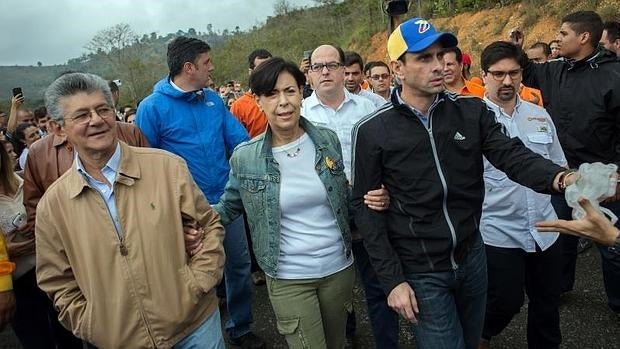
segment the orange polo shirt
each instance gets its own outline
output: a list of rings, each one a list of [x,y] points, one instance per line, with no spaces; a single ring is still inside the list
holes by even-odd
[[[542,95],[540,91],[540,90],[534,88],[528,87],[522,84],[521,84],[519,92],[519,94],[522,99],[534,104],[536,104],[542,107],[544,107]]]
[[[485,88],[482,86],[473,82],[464,79],[464,85],[459,92],[460,95],[467,96],[474,96],[482,99],[484,96],[485,92]]]
[[[232,105],[230,109],[231,113],[241,122],[248,132],[251,138],[261,134],[266,130],[268,123],[266,115],[259,107],[251,92],[246,92],[243,96],[236,100]]]

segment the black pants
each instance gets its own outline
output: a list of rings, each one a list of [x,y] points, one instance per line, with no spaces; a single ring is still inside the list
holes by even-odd
[[[546,250],[529,253],[520,249],[506,248],[501,248],[485,245],[487,257],[488,283],[488,299],[483,334],[483,338],[490,339],[500,333],[510,322],[519,311],[524,301],[524,287],[529,299],[527,329],[528,348],[558,348],[561,342],[561,336],[559,318],[561,253],[561,245],[558,240]]]
[[[51,301],[43,291],[37,287],[35,269],[33,269],[14,281],[14,291],[16,299],[16,312],[11,324],[15,333],[23,347],[26,349],[66,348],[70,349],[77,348],[82,348],[82,342],[74,336],[59,323],[57,313],[54,309]]]
[[[578,237],[570,235],[561,234],[558,240],[561,246],[562,254],[561,278],[560,283],[562,293],[572,291],[574,286],[575,280],[576,264],[578,252]],[[572,219],[572,209],[567,204],[563,194],[561,195],[551,195],[551,202],[559,219],[570,220]]]

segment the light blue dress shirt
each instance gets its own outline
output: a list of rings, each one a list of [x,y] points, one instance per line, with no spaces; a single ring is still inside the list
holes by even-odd
[[[79,157],[79,155],[76,151],[76,165],[78,172],[82,174],[89,185],[99,192],[103,199],[107,207],[115,226],[118,237],[122,240],[122,232],[115,201],[114,189],[114,185],[120,164],[121,156],[121,149],[120,144],[117,143],[116,149],[112,156],[102,170],[102,173],[110,185],[97,180],[87,173]]]
[[[551,204],[549,195],[538,193],[509,179],[504,172],[500,171],[484,159],[485,198],[483,204],[480,230],[485,244],[497,247],[508,248],[519,248],[527,252],[535,252],[537,246],[543,251],[550,247],[558,238],[559,233],[539,233],[535,225],[538,221],[553,220],[558,218]],[[484,102],[495,112],[496,120],[504,126],[510,137],[517,137],[531,150],[561,166],[566,166],[567,162],[557,137],[555,126],[546,110],[536,105],[522,100],[517,95],[517,103],[512,115],[507,114],[502,108],[485,97]]]

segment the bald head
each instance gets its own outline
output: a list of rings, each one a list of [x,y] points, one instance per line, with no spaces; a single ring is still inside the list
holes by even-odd
[[[313,82],[315,90],[320,99],[339,99],[344,97],[344,69],[343,65],[344,61],[344,52],[338,47],[331,45],[321,45],[312,52],[310,59],[310,69],[309,73]]]

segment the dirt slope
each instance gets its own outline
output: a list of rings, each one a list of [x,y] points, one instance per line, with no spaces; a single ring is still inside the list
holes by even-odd
[[[479,63],[479,54],[486,45],[496,40],[506,39],[509,31],[515,27],[521,28],[525,34],[525,48],[537,41],[549,42],[554,39],[562,16],[568,13],[579,10],[596,10],[606,20],[611,19],[620,20],[620,0],[584,0],[578,1],[556,0],[547,1],[535,0],[526,0],[519,4],[503,6],[477,12],[464,13],[448,18],[436,18],[432,19],[433,24],[440,30],[451,31],[457,35],[460,42],[459,47],[465,52],[472,53],[473,65],[472,73],[477,70]],[[376,34],[371,39],[370,45],[358,45],[357,50],[369,60],[381,60],[388,61],[386,49],[387,31]]]

